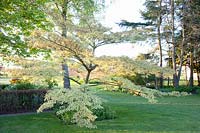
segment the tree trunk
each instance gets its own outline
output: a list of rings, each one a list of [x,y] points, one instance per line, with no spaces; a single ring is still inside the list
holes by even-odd
[[[88,84],[89,83],[90,73],[91,75],[91,70],[87,70],[87,76],[86,74],[85,84]]]
[[[95,51],[97,47],[94,47],[93,45],[92,50],[92,54],[94,58],[95,55]]]
[[[70,82],[69,78],[68,65],[63,63],[62,65],[62,69],[64,72],[64,76],[63,81],[64,79],[63,85],[64,83],[64,88],[68,89],[66,88],[70,89]]]
[[[159,49],[160,59],[159,63],[160,61],[160,67],[162,67],[162,47],[161,36],[161,32],[160,27],[161,29],[161,24],[162,20],[161,11],[160,11],[158,19],[158,26],[157,30],[158,34],[158,41]],[[162,0],[160,2],[160,7],[161,5]]]
[[[65,0],[64,1],[62,8],[62,17],[64,22],[62,28],[62,37],[65,37],[66,39],[67,35],[67,28],[66,24],[67,20],[67,8],[68,2],[69,1]],[[70,82],[69,75],[68,66],[65,61],[64,61],[62,65],[63,73],[64,71],[64,76],[63,80],[64,88],[69,88],[70,90]]]
[[[168,76],[167,81],[167,85],[169,88],[170,84],[170,80]]]
[[[187,66],[185,64],[185,75],[186,85],[188,85],[188,79],[187,70]]]
[[[198,69],[197,72],[197,76],[198,82],[198,86],[200,86],[200,71]]]
[[[194,84],[193,77],[194,68],[193,63],[193,47],[190,53],[190,75],[189,86],[192,87],[193,87]]]
[[[172,21],[171,19],[172,25],[171,31],[172,33],[172,61],[174,73],[173,76],[173,84],[176,89],[178,86],[179,86],[177,78],[176,65],[176,49],[175,34],[174,33],[175,29],[174,18],[175,20],[174,15],[174,0],[171,0],[171,15]]]
[[[92,71],[95,70],[95,69],[98,65],[90,63],[88,66],[84,65],[86,70],[87,70],[87,76],[86,74],[85,84],[88,84],[89,82],[90,76]]]
[[[179,58],[180,62],[180,66],[178,72],[177,79],[178,85],[179,83],[182,71],[183,60],[184,52],[185,37],[185,22],[183,17],[182,28],[182,40],[180,48],[181,50],[181,54]],[[184,9],[185,11],[184,7],[186,6],[183,6],[183,9],[182,10],[184,15],[185,13]]]
[[[158,36],[158,41],[160,56],[160,62],[159,60],[160,64],[160,67],[162,67],[162,50],[161,35],[161,29],[160,31],[162,20],[162,13],[161,15],[162,9],[162,0],[159,1],[160,10],[158,16],[158,21],[157,26],[158,26],[157,30]],[[160,76],[160,88],[164,87],[163,86],[163,73],[161,73]]]

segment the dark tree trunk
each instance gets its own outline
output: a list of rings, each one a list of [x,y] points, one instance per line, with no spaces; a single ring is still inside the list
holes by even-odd
[[[88,84],[89,83],[90,73],[91,75],[91,70],[88,70],[87,73],[85,81],[85,84]]]
[[[173,74],[173,86],[176,88],[178,88],[179,84],[178,83],[177,74]]]
[[[181,77],[183,62],[184,51],[185,37],[185,22],[183,19],[183,23],[182,26],[183,24],[182,35],[182,40],[180,48],[181,50],[181,54],[179,58],[180,62],[180,66],[178,71],[177,80],[179,86],[180,77]],[[184,11],[186,9],[183,9],[183,13]]]
[[[65,37],[66,39],[67,35],[67,28],[66,24],[67,20],[67,10],[68,2],[69,1],[65,0],[64,1],[62,9],[62,17],[64,22],[62,26],[62,37]],[[66,88],[70,89],[70,82],[69,75],[68,66],[66,62],[64,61],[62,65],[62,67],[64,74],[63,80],[64,88]]]
[[[64,87],[65,88],[71,89],[70,88],[70,83],[69,76],[68,65],[66,64],[62,64],[62,69],[64,73],[64,79],[63,77],[64,83],[63,81]]]
[[[85,64],[85,69],[87,70],[87,74],[85,80],[85,84],[88,84],[89,82],[90,77],[91,73],[98,65],[90,63],[87,67]]]
[[[190,75],[189,86],[192,87],[193,87],[194,83],[193,76],[194,69],[193,62],[193,47],[190,53]]]
[[[167,81],[167,85],[169,88],[170,82],[170,80],[168,76]]]
[[[176,69],[177,69],[176,66],[176,47],[175,36],[175,32],[174,34],[175,30],[175,27],[174,18],[175,20],[174,15],[174,0],[171,0],[171,16],[172,22],[171,20],[172,24],[172,30],[171,28],[172,36],[172,61],[174,73],[173,76],[173,84],[176,89],[179,85],[178,82],[178,81]]]
[[[198,82],[198,86],[200,86],[200,70],[197,70],[197,76]]]
[[[162,50],[161,35],[161,29],[160,31],[162,20],[162,13],[161,15],[162,9],[162,0],[159,1],[160,10],[158,14],[158,20],[157,24],[158,28],[157,27],[158,41],[160,56],[160,62],[159,60],[160,64],[160,67],[162,67]],[[163,75],[161,72],[160,77],[160,88],[164,87],[163,86]]]

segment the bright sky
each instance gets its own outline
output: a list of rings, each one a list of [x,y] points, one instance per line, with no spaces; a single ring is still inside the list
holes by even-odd
[[[116,29],[119,29],[118,25],[115,23],[119,23],[121,20],[136,21],[142,21],[140,13],[140,9],[141,11],[143,8],[143,2],[144,4],[145,0],[111,0],[114,1],[110,4],[105,13],[105,25],[107,26],[111,26]],[[107,2],[108,4],[110,0],[106,0]]]
[[[120,27],[115,23],[119,23],[121,20],[125,20],[137,22],[142,21],[140,14],[140,10],[144,9],[143,4],[146,1],[144,0],[112,0],[113,1],[107,9],[106,8],[105,14],[105,18],[103,22],[106,26],[111,27],[116,31],[120,30]],[[147,49],[142,46],[135,44],[125,43],[127,44],[119,44],[107,45],[97,48],[96,52],[96,56],[106,55],[111,56],[120,56],[124,55],[125,56],[134,57],[138,55],[139,53],[143,53],[147,52]],[[110,2],[110,0],[106,0],[106,4]]]

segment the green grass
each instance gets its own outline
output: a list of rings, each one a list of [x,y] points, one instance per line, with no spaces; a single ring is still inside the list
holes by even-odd
[[[173,133],[182,132],[200,132],[200,96],[196,95],[184,97],[168,97],[158,98],[159,102],[156,104],[152,104],[148,103],[146,99],[139,97],[133,96],[126,94],[100,91],[96,93],[101,97],[107,100],[107,104],[114,110],[116,110],[117,114],[118,115],[116,119],[96,122],[96,124],[98,127],[97,129],[93,129],[79,128],[74,125],[64,125],[51,113],[32,114],[28,115],[6,116],[0,116],[0,133],[63,133],[86,132],[103,132],[107,133],[118,132],[142,132],[175,132]]]

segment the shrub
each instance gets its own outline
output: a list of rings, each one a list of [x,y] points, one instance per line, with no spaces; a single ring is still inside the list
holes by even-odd
[[[45,87],[40,85],[36,85],[32,83],[28,82],[30,81],[23,80],[19,80],[21,81],[14,83],[16,84],[11,84],[4,88],[4,90],[24,90],[39,89],[43,89],[47,87]]]
[[[197,89],[196,92],[198,94],[200,94],[200,89]]]
[[[46,94],[46,90],[17,90],[7,91],[3,90],[5,91],[0,91],[0,114],[14,113],[27,112],[31,112],[36,111],[39,106],[43,103],[44,95]]]
[[[110,87],[111,89],[115,87],[117,87],[119,91],[128,93],[134,95],[140,96],[146,98],[151,103],[155,103],[157,102],[156,97],[167,96],[182,96],[191,95],[186,92],[183,92],[181,93],[177,91],[166,92],[162,92],[158,90],[154,89],[152,89],[145,87],[137,85],[134,84],[134,83],[127,79],[120,77],[113,77],[109,80],[111,81],[106,81],[110,84],[106,84],[106,87],[109,88]],[[106,89],[108,90],[110,89]]]
[[[181,92],[194,93],[192,94],[198,93],[198,89],[200,89],[200,87],[198,86],[188,87],[190,86],[179,86],[178,88],[170,87],[168,87],[160,89],[162,92],[169,92],[176,91]]]
[[[45,81],[47,84],[49,89],[51,89],[58,86],[58,85],[57,81],[56,81],[52,79],[46,79]]]
[[[63,123],[68,125],[73,124],[72,121],[73,116],[75,112],[71,111],[69,111],[62,114],[56,116],[63,122]]]
[[[81,86],[81,88],[65,89],[54,89],[49,91],[45,96],[45,101],[40,107],[37,112],[41,112],[46,109],[54,108],[57,116],[66,123],[69,124],[75,124],[81,127],[94,128],[96,127],[93,123],[97,117],[97,116],[93,114],[92,110],[96,109],[100,109],[103,108],[101,99],[87,91],[83,91]]]
[[[97,116],[96,120],[99,121],[104,120],[115,119],[116,117],[116,112],[112,110],[109,106],[102,105],[103,108],[93,109],[92,111],[95,116]],[[73,111],[68,111],[70,112],[66,112],[60,115],[57,115],[58,118],[65,124],[70,125],[75,123],[71,123],[73,122],[71,121],[75,112]]]
[[[103,108],[98,109],[94,109],[93,112],[95,116],[96,114],[97,118],[96,120],[98,121],[103,120],[113,119],[116,118],[116,112],[114,111],[108,106],[103,105]]]
[[[175,91],[175,88],[170,86],[171,87],[166,87],[158,89],[163,92],[170,92]]]
[[[149,102],[154,103],[158,100],[155,99],[157,95],[161,95],[160,92],[160,91],[153,89],[147,88],[142,86],[136,85],[132,82],[129,80],[125,78],[119,77],[113,77],[109,80],[111,81],[106,81],[111,83],[106,85],[107,88],[112,87],[110,88],[117,87],[118,87],[118,90],[122,92],[129,93],[129,94],[141,96],[147,99],[148,99]]]
[[[2,84],[4,85],[0,85],[0,90],[4,90],[5,88],[9,86],[10,85],[5,84],[7,85]]]
[[[131,81],[136,85],[146,86],[148,82],[150,85],[149,87],[154,88],[155,84],[154,86],[155,79],[155,75],[151,74],[144,74],[136,73],[133,75],[127,75],[123,77],[126,78]]]

